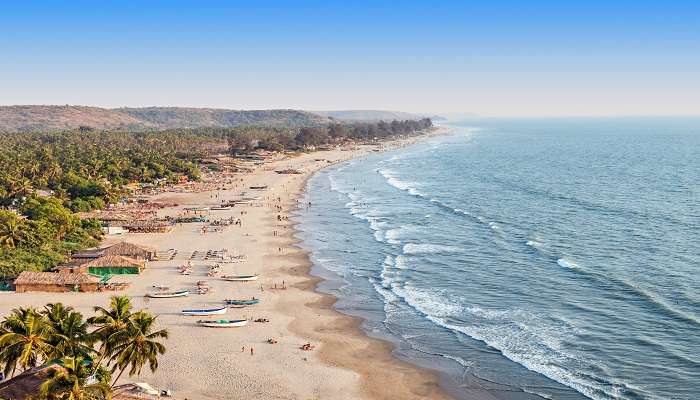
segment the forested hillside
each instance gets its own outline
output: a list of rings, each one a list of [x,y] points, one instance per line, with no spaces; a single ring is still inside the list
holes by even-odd
[[[136,131],[157,130],[177,128],[224,127],[251,126],[296,127],[328,123],[328,118],[305,111],[295,110],[235,110],[196,108],[166,107],[131,108],[108,109],[95,107],[76,106],[30,105],[0,106],[0,132],[44,132],[77,129],[81,127],[103,130],[112,130],[116,129]]]

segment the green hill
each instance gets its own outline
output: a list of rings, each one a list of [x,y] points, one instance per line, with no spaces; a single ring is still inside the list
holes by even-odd
[[[108,109],[95,107],[75,106],[32,105],[21,105],[17,106],[0,106],[0,132],[40,131],[53,131],[73,129],[83,126],[98,129],[120,129],[137,130],[208,127],[231,127],[249,125],[272,126],[309,126],[328,123],[328,118],[305,111],[287,109],[277,110],[236,110],[197,108],[165,107],[130,108]]]

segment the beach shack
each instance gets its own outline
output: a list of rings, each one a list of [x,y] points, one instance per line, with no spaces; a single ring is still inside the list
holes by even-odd
[[[40,390],[40,386],[51,377],[54,371],[66,371],[63,367],[56,363],[30,369],[12,378],[0,383],[0,398],[11,400],[26,400],[35,399]]]
[[[73,260],[90,260],[95,259],[109,255],[123,256],[138,260],[144,260],[151,261],[156,259],[156,249],[149,246],[144,246],[126,242],[118,242],[116,244],[101,248],[87,250],[86,252],[77,253],[72,256]]]
[[[70,261],[72,262],[65,263],[54,268],[53,271],[61,273],[88,273],[88,268],[84,265],[84,261],[80,262],[81,261]]]
[[[125,274],[139,274],[146,268],[146,261],[118,255],[106,255],[99,258],[86,262],[81,266],[87,267],[88,273],[99,276]]]
[[[63,366],[56,362],[48,364],[25,371],[18,375],[10,379],[0,382],[0,398],[10,400],[32,400],[36,399],[43,383],[52,377],[56,373],[63,373],[67,372]],[[128,383],[115,386],[112,391],[112,400],[156,400],[161,398],[160,392],[146,383],[140,382],[135,383]]]
[[[32,292],[92,292],[97,291],[101,278],[83,273],[66,273],[44,272],[23,271],[13,282],[17,293]]]
[[[146,260],[151,261],[156,258],[156,249],[149,246],[139,245],[122,241],[110,246],[103,248],[101,252],[103,256],[112,255],[123,256],[138,260]]]
[[[131,233],[166,233],[172,231],[172,225],[166,221],[156,220],[138,220],[136,221],[128,222],[122,225],[123,229]]]

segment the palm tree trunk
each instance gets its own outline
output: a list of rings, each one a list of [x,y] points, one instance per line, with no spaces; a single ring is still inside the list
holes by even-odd
[[[103,351],[99,353],[101,353],[99,361],[93,365],[95,367],[95,371],[97,370],[106,357],[107,356],[107,352],[106,349]]]
[[[117,377],[114,381],[110,387],[110,389],[114,387],[117,382],[126,368],[126,367],[122,369],[121,368],[120,372]]]

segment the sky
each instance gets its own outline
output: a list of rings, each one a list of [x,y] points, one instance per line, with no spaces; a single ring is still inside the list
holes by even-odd
[[[312,110],[377,109],[427,113],[474,113],[485,116],[644,115],[700,115],[700,1],[328,1],[172,1],[106,1],[5,1],[0,3],[0,105],[27,104],[64,104],[109,107],[134,106],[181,106],[244,109],[291,108]]]

